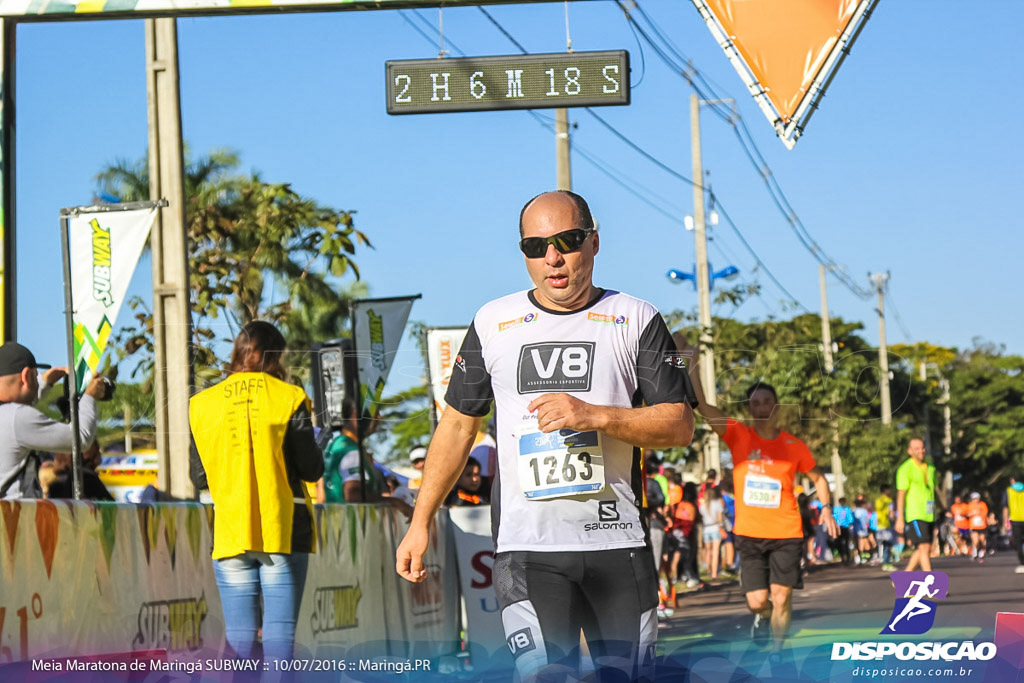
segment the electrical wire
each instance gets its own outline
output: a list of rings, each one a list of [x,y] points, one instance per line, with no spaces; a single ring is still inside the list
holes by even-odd
[[[646,151],[614,127],[589,107],[584,107],[586,111],[614,135],[626,144],[632,149],[666,172],[678,179],[692,186],[697,186],[694,181],[678,172]]]
[[[458,53],[464,56],[465,52],[458,47],[450,38],[446,38],[438,27],[421,15],[419,10],[413,10],[413,15],[421,21],[425,25],[435,32],[443,42],[435,43],[440,51],[447,53],[443,46],[445,42]]]
[[[871,291],[860,285],[848,275],[845,268],[828,255],[811,234],[797,214],[738,112],[724,110],[721,103],[710,104],[711,111],[730,124],[745,154],[764,182],[775,206],[783,216],[800,242],[818,262],[829,267],[840,281],[858,297],[865,299],[871,297]],[[634,1],[634,7],[662,44],[658,44],[636,20],[629,9],[621,0],[616,0],[628,21],[671,69],[681,75],[694,89],[701,98],[707,100],[722,100],[716,89],[693,64],[671,41],[652,18]],[[679,62],[687,62],[685,67]]]
[[[399,10],[399,15],[415,30],[426,40],[439,49],[439,44],[426,33],[415,23],[414,23],[405,10]]]
[[[885,299],[887,300],[892,311],[895,319],[900,329],[908,343],[915,338],[911,335],[903,320],[888,288],[885,293]]]
[[[484,14],[493,25],[513,44],[524,54],[528,54],[528,51],[482,6],[478,6],[479,11]]]
[[[712,203],[718,206],[729,225],[753,259],[757,269],[763,270],[769,278],[790,301],[794,305],[807,312],[806,307],[782,285],[742,234],[739,228],[714,194],[710,194]],[[586,111],[614,135],[635,151],[670,175],[692,186],[696,185],[693,180],[685,176],[658,159],[638,145],[588,107]],[[639,199],[674,222],[681,222],[677,215],[673,215],[661,207],[652,202],[615,175],[592,155],[577,144],[572,149],[596,168]],[[490,21],[514,44],[527,55],[525,49],[491,14],[484,12]],[[548,119],[531,110],[527,110],[542,126],[553,132],[554,128]],[[438,43],[409,21],[427,41],[438,48]],[[449,40],[449,44],[461,54],[462,50]],[[400,12],[407,21],[404,12]]]

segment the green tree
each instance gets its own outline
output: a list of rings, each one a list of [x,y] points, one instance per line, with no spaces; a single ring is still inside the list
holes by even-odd
[[[214,320],[227,320],[230,335],[219,339],[225,342],[241,325],[258,318],[278,323],[293,349],[306,350],[315,339],[345,336],[348,324],[352,289],[340,286],[341,278],[350,273],[358,280],[359,272],[353,258],[357,245],[371,246],[366,235],[354,227],[353,211],[335,209],[299,195],[287,184],[266,183],[258,174],[238,174],[239,156],[229,150],[214,150],[209,156],[186,160],[186,219],[193,330],[193,359],[198,383],[220,375]],[[96,175],[97,190],[130,202],[148,197],[148,162],[144,159],[133,162],[119,159]],[[142,351],[144,358],[135,371],[150,376],[153,345],[151,312],[142,299],[129,302],[135,313],[134,324],[120,332],[115,339],[123,359]],[[300,372],[309,365],[303,353],[294,359]],[[280,302],[270,300],[280,291],[284,292]]]
[[[832,433],[831,418],[836,415],[840,429],[840,452],[843,462],[847,491],[869,493],[891,478],[904,447],[899,445],[900,436],[919,427],[920,403],[925,393],[912,380],[905,365],[892,365],[891,394],[896,415],[892,429],[881,426],[877,351],[859,334],[864,325],[839,318],[831,319],[833,339],[837,348],[832,373],[827,372],[821,345],[821,320],[817,314],[800,314],[790,319],[742,322],[726,318],[713,319],[712,344],[715,353],[718,406],[735,418],[746,418],[746,390],[757,381],[773,385],[779,394],[781,427],[804,440],[824,470],[831,470]],[[672,451],[670,458],[696,459],[705,438],[718,438],[699,421],[695,444],[689,449]],[[700,337],[693,315],[676,311],[665,317],[671,322],[682,323],[681,330],[689,341]]]
[[[1024,357],[1017,355],[1005,355],[1002,349],[993,345],[976,342],[974,347],[960,354],[951,365],[950,380],[950,402],[952,422],[952,451],[954,455],[953,471],[958,477],[957,490],[979,489],[995,494],[1004,486],[1009,476],[1021,477],[1024,472]]]

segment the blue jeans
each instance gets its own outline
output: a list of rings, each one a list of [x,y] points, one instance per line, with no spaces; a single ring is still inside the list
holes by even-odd
[[[308,567],[308,553],[274,554],[249,551],[239,555],[214,561],[214,569],[223,609],[227,642],[238,658],[250,658],[255,648],[257,632],[262,627],[263,654],[266,660],[292,659],[296,624]],[[262,625],[260,603],[261,593],[263,601]]]

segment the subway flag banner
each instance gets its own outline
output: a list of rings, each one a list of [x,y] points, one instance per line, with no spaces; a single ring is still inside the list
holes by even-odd
[[[428,363],[428,375],[433,403],[433,418],[436,425],[447,405],[444,400],[455,361],[468,330],[465,326],[457,328],[429,328],[426,335]]]
[[[73,315],[74,372],[79,390],[83,390],[97,369],[120,310],[129,284],[157,215],[155,207],[141,210],[89,212],[85,211],[70,216],[68,225]]]
[[[360,394],[358,398],[362,417],[371,418],[379,412],[384,385],[394,363],[396,353],[413,303],[420,295],[404,297],[358,300],[352,304],[353,337]]]

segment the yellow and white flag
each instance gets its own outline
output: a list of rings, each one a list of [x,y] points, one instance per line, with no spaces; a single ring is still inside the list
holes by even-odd
[[[68,246],[70,257],[73,318],[74,372],[79,390],[83,390],[96,370],[113,329],[127,290],[157,215],[157,208],[144,208],[139,210],[78,212],[68,217]]]
[[[394,363],[396,353],[413,303],[420,295],[404,297],[357,300],[352,305],[354,347],[360,391],[359,400],[362,418],[375,417],[379,411],[384,385]]]

